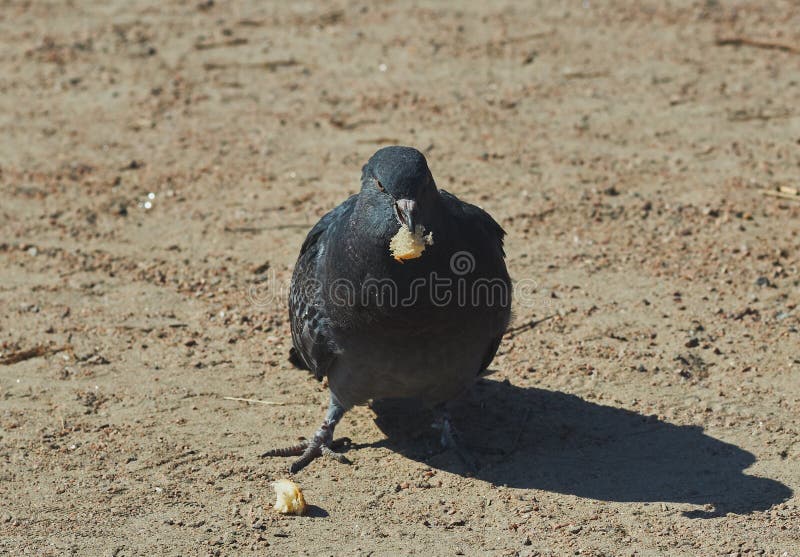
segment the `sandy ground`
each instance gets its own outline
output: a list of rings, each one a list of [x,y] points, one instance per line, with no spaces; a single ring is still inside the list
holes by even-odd
[[[800,555],[800,202],[762,195],[762,188],[797,186],[800,167],[800,9],[796,2],[526,2],[502,4],[489,2],[293,3],[174,1],[59,2],[0,0],[0,553],[11,555],[570,555]],[[348,414],[337,432],[352,438],[351,466],[319,461],[297,476],[313,508],[306,518],[272,513],[270,481],[286,475],[287,459],[261,459],[260,452],[312,432],[324,414],[326,389],[285,361],[290,343],[284,292],[305,232],[322,214],[357,189],[360,166],[379,147],[394,142],[424,149],[439,185],[489,210],[508,231],[508,268],[527,287],[517,296],[515,326],[502,345],[492,375],[457,408],[457,425],[474,446],[480,469],[471,475],[424,425],[405,428],[362,407]],[[716,38],[740,37],[786,45],[785,49],[716,44]],[[283,403],[271,406],[225,399],[239,397]]]

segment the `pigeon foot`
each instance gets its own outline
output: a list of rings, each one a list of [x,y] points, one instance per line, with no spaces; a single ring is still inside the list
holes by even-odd
[[[479,469],[477,462],[469,452],[464,449],[459,437],[458,431],[452,425],[449,413],[445,412],[441,412],[432,426],[435,429],[440,430],[440,442],[443,448],[447,450],[452,450],[467,469],[474,473]]]
[[[289,470],[292,474],[299,472],[314,460],[320,457],[328,457],[344,464],[351,464],[345,455],[335,451],[336,448],[349,446],[350,438],[342,438],[334,440],[332,435],[333,429],[326,421],[315,433],[311,440],[305,439],[293,446],[268,450],[260,456],[265,457],[278,457],[299,456],[300,458],[293,462]]]
[[[332,398],[327,418],[310,440],[306,439],[301,440],[298,444],[288,447],[272,449],[263,453],[260,457],[281,457],[300,456],[289,468],[290,474],[295,474],[304,468],[314,460],[320,457],[328,457],[344,464],[352,463],[344,455],[333,450],[342,447],[346,449],[350,444],[350,438],[341,438],[334,440],[333,433],[336,425],[344,413],[344,409]]]

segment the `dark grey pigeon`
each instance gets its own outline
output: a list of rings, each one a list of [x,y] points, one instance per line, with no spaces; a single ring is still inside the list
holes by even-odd
[[[511,317],[511,282],[504,262],[503,229],[483,210],[437,188],[424,156],[415,148],[394,146],[378,150],[362,169],[361,191],[328,213],[312,228],[304,242],[292,278],[289,302],[293,346],[289,360],[314,374],[319,381],[327,376],[330,390],[330,404],[327,417],[312,439],[293,447],[268,451],[264,456],[301,456],[290,468],[295,473],[320,455],[332,456],[343,462],[347,459],[332,450],[334,428],[349,408],[381,399],[415,399],[436,411],[468,389],[492,362]],[[416,259],[396,259],[390,252],[390,242],[402,227],[430,236],[432,241]],[[442,412],[442,442],[453,439],[447,415]]]

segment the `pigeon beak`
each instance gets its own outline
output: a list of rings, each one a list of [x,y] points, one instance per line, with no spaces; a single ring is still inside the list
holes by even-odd
[[[399,222],[408,228],[410,232],[414,233],[416,224],[417,208],[416,201],[411,199],[398,199],[395,204],[396,215]]]

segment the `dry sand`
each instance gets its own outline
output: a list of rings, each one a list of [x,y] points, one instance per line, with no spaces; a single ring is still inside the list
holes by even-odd
[[[800,8],[796,2],[490,2],[294,3],[3,0],[0,4],[0,551],[9,555],[633,555],[800,555],[800,307],[800,202],[762,195],[761,188],[800,185]],[[348,413],[337,432],[352,438],[351,466],[319,460],[296,477],[313,507],[310,517],[283,517],[273,513],[270,481],[285,476],[288,459],[260,459],[261,451],[311,433],[325,412],[326,390],[286,361],[290,341],[284,291],[305,232],[321,215],[357,189],[360,166],[380,145],[407,143],[424,149],[439,185],[489,210],[508,231],[508,268],[527,288],[517,299],[515,323],[487,379],[459,406],[456,423],[475,448],[481,468],[473,477],[425,426],[404,435],[363,407]],[[248,398],[284,403],[272,406],[223,398]],[[731,36],[752,44],[716,44]]]

